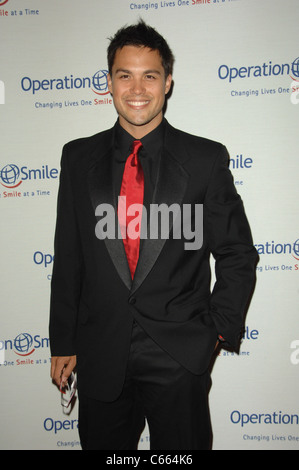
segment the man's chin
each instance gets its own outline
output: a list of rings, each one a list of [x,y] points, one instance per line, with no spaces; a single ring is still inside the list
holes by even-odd
[[[153,117],[125,117],[127,118],[120,117],[120,122],[123,126],[124,127],[128,126],[137,127],[139,128],[149,126],[149,127],[154,126],[158,126],[162,119],[162,116],[158,115]]]

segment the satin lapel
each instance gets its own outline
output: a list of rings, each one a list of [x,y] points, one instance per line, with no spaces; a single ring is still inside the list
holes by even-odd
[[[113,172],[112,159],[113,153],[111,148],[101,159],[96,159],[94,163],[89,170],[88,176],[89,182],[89,191],[95,213],[99,205],[104,204],[109,206],[114,209],[115,225],[118,229],[118,224],[116,200],[114,193],[113,182]],[[119,275],[126,286],[130,291],[132,283],[123,243],[122,239],[118,237],[119,230],[116,229],[115,238],[108,237],[104,239],[106,247],[114,265]],[[95,225],[99,217],[95,216]]]
[[[160,165],[157,184],[152,203],[157,205],[166,204],[168,207],[175,203],[180,205],[186,190],[189,176],[181,164],[174,158],[172,156],[168,150],[164,149]],[[154,265],[167,239],[166,238],[150,239],[150,233],[147,233],[147,238],[143,240],[143,244],[132,285],[131,293],[135,292],[140,286]],[[169,229],[171,232],[172,226],[170,223]]]

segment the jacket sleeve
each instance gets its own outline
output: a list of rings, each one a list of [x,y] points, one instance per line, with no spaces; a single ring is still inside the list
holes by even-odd
[[[57,215],[54,248],[54,260],[51,287],[50,310],[50,320],[49,329],[51,356],[68,356],[76,354],[75,345],[75,340],[78,306],[80,295],[82,256],[74,202],[74,195],[73,191],[68,158],[67,146],[64,146],[61,162],[60,184],[59,188],[57,206]]]
[[[215,161],[206,195],[205,205],[207,210],[208,238],[210,248],[215,260],[215,270],[216,280],[210,300],[210,311],[219,334],[234,350],[238,351],[244,325],[244,319],[249,300],[254,289],[257,258],[257,253],[253,245],[250,227],[246,217],[242,201],[235,188],[232,175],[228,167],[229,159],[227,149],[221,145],[221,149]]]

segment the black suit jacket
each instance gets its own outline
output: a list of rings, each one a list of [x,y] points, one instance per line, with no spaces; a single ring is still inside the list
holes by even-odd
[[[185,239],[164,238],[143,240],[139,261],[133,282],[130,276],[122,240],[118,238],[101,240],[95,234],[97,219],[95,212],[100,203],[118,206],[113,186],[112,157],[115,127],[94,136],[70,142],[63,148],[55,241],[55,254],[52,281],[50,323],[51,356],[77,355],[79,389],[88,396],[111,402],[119,395],[124,380],[134,318],[168,354],[193,373],[200,374],[207,370],[219,333],[233,348],[238,349],[247,304],[254,285],[257,254],[252,242],[250,230],[241,199],[237,193],[228,166],[228,155],[224,145],[176,130],[166,122],[165,140],[153,201],[157,204],[204,204],[203,245],[199,250],[185,250]],[[210,253],[215,257],[217,281],[211,292]]]

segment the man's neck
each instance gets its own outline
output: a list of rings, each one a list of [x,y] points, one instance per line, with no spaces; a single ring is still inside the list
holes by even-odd
[[[148,123],[140,126],[137,126],[130,123],[125,120],[120,116],[119,118],[119,122],[121,126],[122,127],[135,139],[139,140],[146,136],[160,125],[163,119],[163,115],[162,113],[158,115],[158,116]]]

